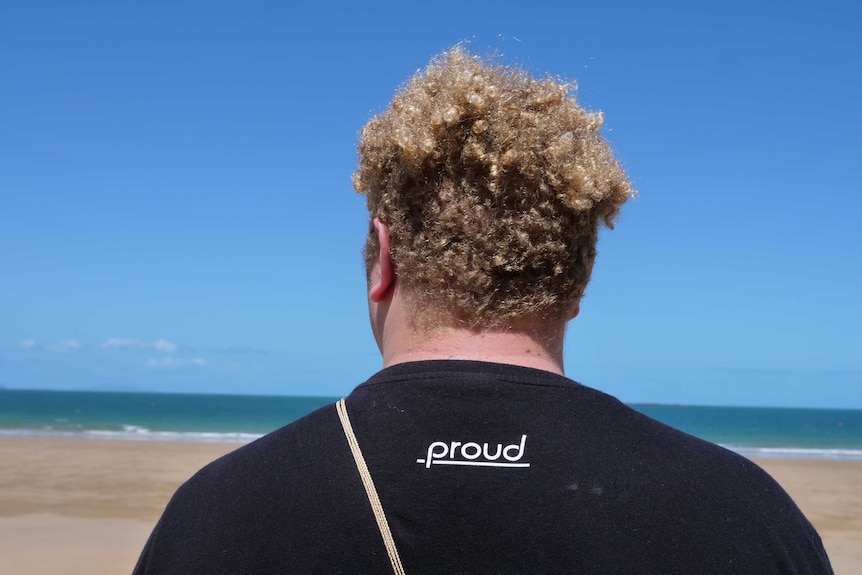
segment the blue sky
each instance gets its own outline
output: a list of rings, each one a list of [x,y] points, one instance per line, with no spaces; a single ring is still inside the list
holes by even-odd
[[[341,396],[376,370],[381,363],[368,326],[360,249],[366,227],[364,203],[351,187],[358,129],[387,104],[395,88],[437,53],[463,40],[472,51],[579,82],[576,96],[586,107],[605,111],[607,135],[639,190],[614,230],[601,237],[595,275],[565,344],[568,375],[628,401],[736,405],[862,407],[862,244],[859,135],[862,131],[862,8],[856,2],[590,2],[440,2],[418,6],[400,3],[168,2],[9,2],[0,6],[0,385],[12,388],[106,389]]]

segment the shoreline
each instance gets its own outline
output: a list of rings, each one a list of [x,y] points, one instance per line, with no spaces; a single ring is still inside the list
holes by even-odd
[[[29,437],[0,436],[0,460],[4,461],[0,479],[0,553],[8,570],[20,575],[59,573],[95,575],[130,572],[151,530],[175,489],[205,464],[241,446],[236,443]],[[862,573],[862,461],[815,459],[754,458],[787,491],[820,533],[836,573]]]

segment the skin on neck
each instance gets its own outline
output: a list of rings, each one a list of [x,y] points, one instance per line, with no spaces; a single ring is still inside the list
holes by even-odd
[[[368,277],[368,302],[371,327],[383,358],[383,368],[401,363],[437,359],[460,359],[492,362],[523,366],[563,374],[563,343],[566,321],[550,322],[542,318],[526,318],[506,328],[478,330],[452,326],[445,326],[428,329],[417,328],[413,319],[417,309],[401,287],[390,256],[390,239],[387,226],[375,218],[373,223],[378,237],[379,253]],[[574,318],[578,311],[577,305],[570,316]]]

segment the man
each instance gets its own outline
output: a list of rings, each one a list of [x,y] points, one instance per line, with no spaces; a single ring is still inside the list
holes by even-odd
[[[362,132],[355,188],[367,198],[370,226],[365,252],[371,324],[385,367],[340,403],[315,412],[205,467],[177,492],[152,535],[136,568],[136,574],[297,573],[725,574],[832,573],[820,539],[786,493],[764,472],[746,459],[653,421],[606,395],[563,377],[563,338],[567,321],[575,317],[595,259],[598,226],[610,225],[633,189],[600,134],[601,116],[584,111],[556,80],[534,80],[520,70],[487,64],[457,48],[442,55],[398,92],[388,110],[372,119]]]

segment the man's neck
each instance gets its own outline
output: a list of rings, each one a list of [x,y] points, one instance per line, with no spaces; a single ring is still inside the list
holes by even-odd
[[[570,316],[556,321],[540,315],[520,317],[505,328],[483,329],[472,329],[444,323],[433,327],[422,326],[418,320],[428,312],[405,296],[387,258],[374,266],[369,281],[369,313],[372,330],[382,355],[384,367],[415,361],[441,359],[460,359],[502,363],[539,369],[563,375],[563,342],[567,320],[577,315],[577,307]],[[381,246],[388,250],[388,235],[381,235]]]
[[[529,332],[512,330],[487,330],[479,331],[460,328],[438,328],[430,332],[413,332],[384,342],[382,350],[384,367],[414,361],[441,359],[459,359],[502,363],[539,369],[563,375],[562,336],[551,342],[543,342]]]

